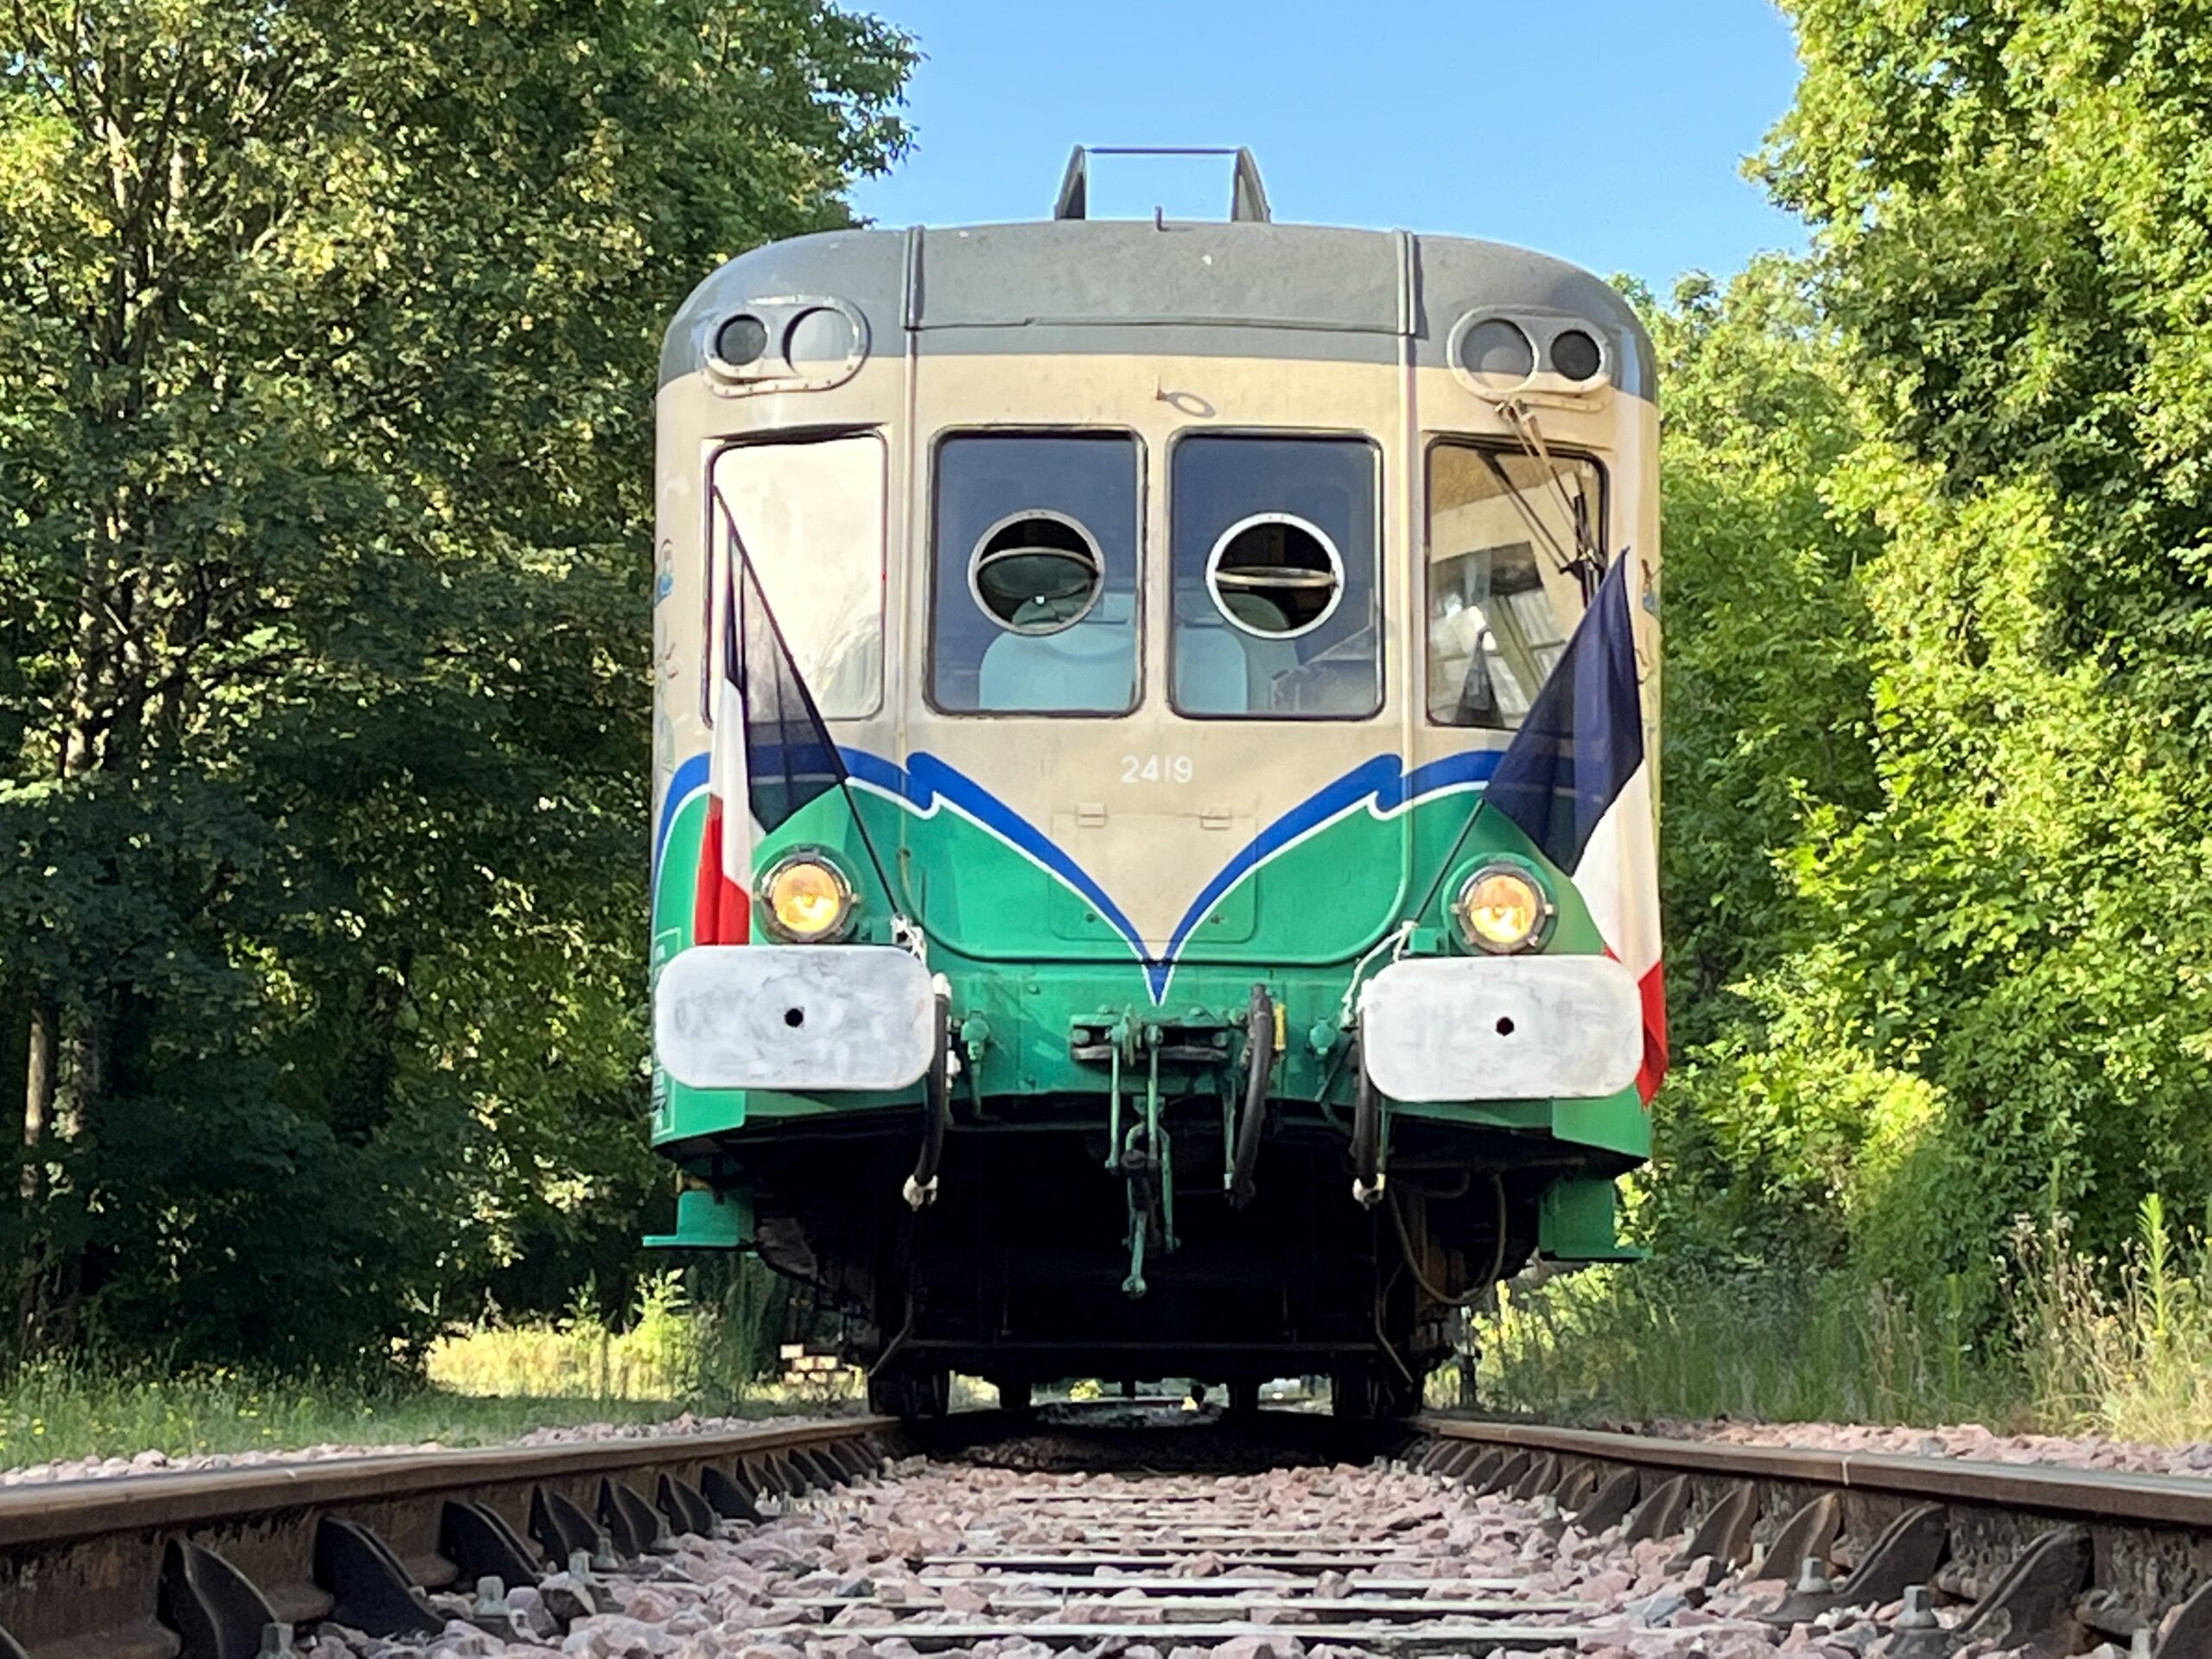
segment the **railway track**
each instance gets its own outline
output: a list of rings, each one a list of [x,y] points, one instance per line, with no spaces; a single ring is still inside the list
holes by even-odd
[[[1702,1443],[1592,1431],[1419,1419],[1418,1467],[1480,1489],[1555,1505],[1586,1535],[1611,1529],[1681,1541],[1677,1560],[1711,1559],[1714,1571],[1770,1585],[1757,1616],[1771,1628],[1872,1629],[1891,1659],[1930,1659],[1962,1651],[2025,1652],[2053,1659],[2109,1645],[2162,1659],[2212,1659],[2212,1479],[2041,1465]]]
[[[1586,1652],[1623,1659],[1894,1656],[2122,1650],[2183,1659],[2212,1652],[2212,1480],[1714,1445],[1443,1419],[1366,1432],[1290,1413],[1238,1423],[1160,1410],[1141,1428],[1126,1408],[1109,1414],[953,1420],[910,1440],[887,1419],[506,1451],[404,1455],[9,1490],[0,1510],[0,1656],[251,1659],[258,1654],[487,1656],[563,1651],[639,1659],[844,1659],[936,1652],[1221,1654]]]
[[[678,1527],[708,1529],[879,1465],[893,1450],[894,1421],[873,1417],[826,1425],[766,1425],[731,1433],[658,1436],[539,1447],[393,1454],[201,1472],[123,1477],[0,1490],[0,1658],[256,1659],[269,1629],[335,1625],[423,1643],[451,1622],[435,1597],[476,1596],[481,1580],[495,1578],[507,1589],[535,1585],[580,1553],[603,1564],[649,1556],[658,1536]]]

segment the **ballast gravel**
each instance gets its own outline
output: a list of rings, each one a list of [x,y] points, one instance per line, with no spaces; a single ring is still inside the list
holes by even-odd
[[[0,1488],[22,1484],[321,1463],[337,1459],[491,1447],[474,1442],[463,1448],[429,1440],[418,1443],[327,1444],[286,1450],[171,1456],[158,1450],[142,1451],[132,1456],[53,1461],[0,1470]],[[663,1421],[648,1423],[594,1423],[538,1429],[498,1445],[524,1447],[560,1446],[596,1441],[638,1440],[672,1435],[721,1433],[765,1426],[800,1427],[832,1421],[827,1416],[781,1415],[758,1419],[696,1415],[688,1412]]]
[[[2000,1433],[1971,1424],[1923,1428],[1819,1423],[1770,1423],[1723,1419],[1694,1421],[1663,1419],[1619,1426],[1624,1431],[1673,1439],[1852,1452],[1877,1453],[2182,1475],[2212,1475],[2212,1441],[2160,1446],[2097,1438]],[[341,1459],[454,1449],[433,1441],[416,1444],[328,1444],[292,1450],[176,1456],[149,1449],[130,1456],[48,1462],[0,1470],[0,1486],[165,1473],[315,1463]],[[506,1444],[531,1447],[690,1433],[720,1433],[759,1425],[762,1420],[685,1414],[657,1423],[596,1423],[537,1430]],[[824,1417],[780,1416],[769,1421],[794,1427],[827,1421]]]
[[[561,1573],[485,1612],[461,1596],[435,1599],[451,1622],[435,1638],[390,1642],[327,1627],[301,1650],[313,1659],[917,1659],[917,1647],[903,1635],[870,1635],[889,1625],[969,1624],[995,1614],[1028,1627],[957,1649],[991,1659],[1041,1659],[1049,1655],[1120,1656],[1130,1659],[1319,1659],[1366,1651],[1333,1643],[1294,1605],[1253,1610],[1264,1631],[1204,1646],[1179,1641],[1164,1610],[1124,1572],[1102,1565],[1086,1592],[1052,1591],[1011,1569],[995,1576],[951,1567],[925,1583],[918,1567],[924,1555],[1080,1549],[1131,1517],[1130,1495],[1196,1494],[1270,1529],[1294,1531],[1324,1550],[1332,1541],[1389,1538],[1410,1557],[1313,1578],[1239,1565],[1236,1577],[1306,1583],[1318,1597],[1355,1595],[1370,1579],[1434,1580],[1440,1617],[1471,1593],[1466,1579],[1513,1580],[1512,1590],[1479,1592],[1484,1600],[1574,1601],[1574,1612],[1535,1611],[1514,1622],[1576,1625],[1544,1655],[1606,1659],[1880,1659],[1885,1624],[1897,1608],[1849,1609],[1787,1629],[1761,1620],[1788,1588],[1780,1580],[1727,1580],[1709,1558],[1680,1563],[1681,1539],[1623,1544],[1620,1527],[1589,1538],[1528,1502],[1471,1493],[1430,1477],[1379,1467],[1319,1466],[1228,1477],[1031,1474],[912,1459],[855,1491],[815,1497],[755,1527],[730,1523],[718,1537],[676,1539],[672,1553],[579,1580]],[[1051,1639],[1053,1626],[1105,1623],[1160,1627],[1160,1637]],[[1150,1574],[1196,1580],[1224,1572],[1222,1554],[1198,1548]],[[1067,1599],[1049,1611],[1022,1612],[1004,1604],[1058,1594]],[[1050,1516],[1014,1496],[1042,1491],[1058,1500]],[[1981,1643],[1956,1649],[1966,1659],[1988,1659],[2000,1651]]]
[[[1858,1426],[1821,1422],[1768,1423],[1724,1419],[1698,1421],[1657,1420],[1628,1427],[1625,1431],[1662,1438],[1845,1452],[1975,1460],[2017,1465],[2040,1464],[2104,1471],[2183,1475],[2212,1475],[2212,1441],[2161,1446],[2088,1437],[2064,1437],[2029,1433],[1999,1434],[1977,1424],[1952,1425],[1932,1428]]]

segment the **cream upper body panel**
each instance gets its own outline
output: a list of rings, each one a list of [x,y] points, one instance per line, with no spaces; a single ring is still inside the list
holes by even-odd
[[[1204,227],[1217,241],[1178,242],[1162,270],[1141,226],[999,227],[931,263],[918,233],[852,232],[759,251],[705,283],[671,330],[658,407],[656,628],[656,809],[677,764],[705,749],[702,664],[715,457],[730,445],[862,430],[881,434],[884,477],[881,695],[870,712],[832,722],[839,743],[898,764],[925,753],[973,777],[1056,842],[1082,841],[1084,866],[1133,901],[1131,920],[1147,940],[1163,938],[1220,854],[1320,785],[1378,755],[1402,755],[1408,769],[1472,748],[1503,747],[1507,733],[1436,724],[1427,717],[1426,635],[1431,450],[1454,437],[1543,448],[1592,458],[1604,471],[1602,540],[1609,556],[1629,555],[1648,724],[1656,722],[1657,520],[1656,436],[1647,346],[1618,296],[1570,267],[1486,245],[1261,226]],[[1375,712],[1325,719],[1196,718],[1177,712],[1170,673],[1172,473],[1178,448],[1199,434],[1320,434],[1364,440],[1374,451],[1381,690]],[[960,434],[1007,430],[1112,432],[1134,439],[1141,465],[1135,708],[1110,716],[961,713],[935,706],[931,682],[932,474],[942,443]],[[1455,315],[1565,315],[1605,339],[1608,371],[1590,390],[1524,393],[1516,424],[1489,387],[1453,365],[1432,264],[1450,271],[1471,261],[1502,287],[1447,302]],[[704,363],[719,317],[747,306],[833,347],[747,391]],[[1023,299],[988,283],[995,260],[1026,268],[1049,258],[1031,229],[1095,238],[1096,258],[1061,260],[1065,285]],[[772,605],[796,603],[808,575],[763,544],[750,550]],[[1265,254],[1300,247],[1320,261],[1310,282],[1287,295],[1268,291]],[[1236,254],[1220,304],[1245,314],[1227,323],[1201,320],[1213,267]],[[1115,294],[1132,294],[1138,321],[1113,311]],[[838,363],[834,346],[849,336],[862,349]]]

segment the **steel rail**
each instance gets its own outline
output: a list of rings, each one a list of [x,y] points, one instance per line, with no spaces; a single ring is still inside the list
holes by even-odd
[[[1536,1500],[1588,1533],[1623,1525],[1630,1536],[1681,1541],[1680,1560],[1711,1554],[1717,1567],[1795,1583],[1769,1615],[1776,1624],[1808,1623],[1840,1607],[1907,1604],[1890,1649],[1893,1659],[1938,1659],[1974,1636],[2052,1656],[2081,1651],[2104,1638],[2155,1650],[2161,1659],[2212,1659],[2212,1478],[1705,1441],[1432,1414],[1412,1419],[1404,1454],[1478,1489]],[[1938,1601],[1968,1605],[1965,1618],[1950,1629],[1925,1616]]]
[[[243,1578],[277,1623],[328,1618],[350,1590],[339,1578],[347,1541],[365,1533],[374,1543],[352,1558],[384,1554],[409,1592],[474,1587],[453,1558],[456,1506],[486,1518],[537,1563],[559,1569],[569,1547],[594,1543],[593,1528],[620,1541],[666,1524],[665,1504],[699,1502],[702,1485],[732,1503],[823,1485],[892,1450],[894,1419],[868,1417],[805,1424],[767,1424],[715,1433],[645,1435],[547,1446],[393,1452],[211,1471],[107,1477],[0,1488],[0,1656],[65,1659],[96,1654],[177,1659],[214,1649],[191,1630],[192,1611],[178,1604],[200,1585],[219,1604]]]
[[[1921,1500],[2001,1507],[2065,1518],[2175,1526],[2212,1532],[2212,1478],[2001,1463],[1983,1459],[1927,1457],[1682,1440],[1599,1431],[1423,1416],[1412,1426],[1435,1437],[1694,1475],[1780,1481]]]

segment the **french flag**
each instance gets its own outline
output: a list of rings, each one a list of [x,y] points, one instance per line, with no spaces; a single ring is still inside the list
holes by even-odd
[[[726,546],[717,546],[710,563],[709,617],[704,655],[706,705],[710,721],[707,813],[696,876],[692,932],[694,944],[736,944],[749,942],[753,851],[759,832],[751,813],[741,669],[736,643],[736,582]]]
[[[1609,950],[1637,980],[1643,1014],[1643,1058],[1636,1083],[1647,1105],[1656,1093],[1668,1064],[1655,824],[1628,585],[1632,558],[1623,555],[1605,571],[1583,617],[1487,785],[1484,805],[1509,817],[1573,882]]]

